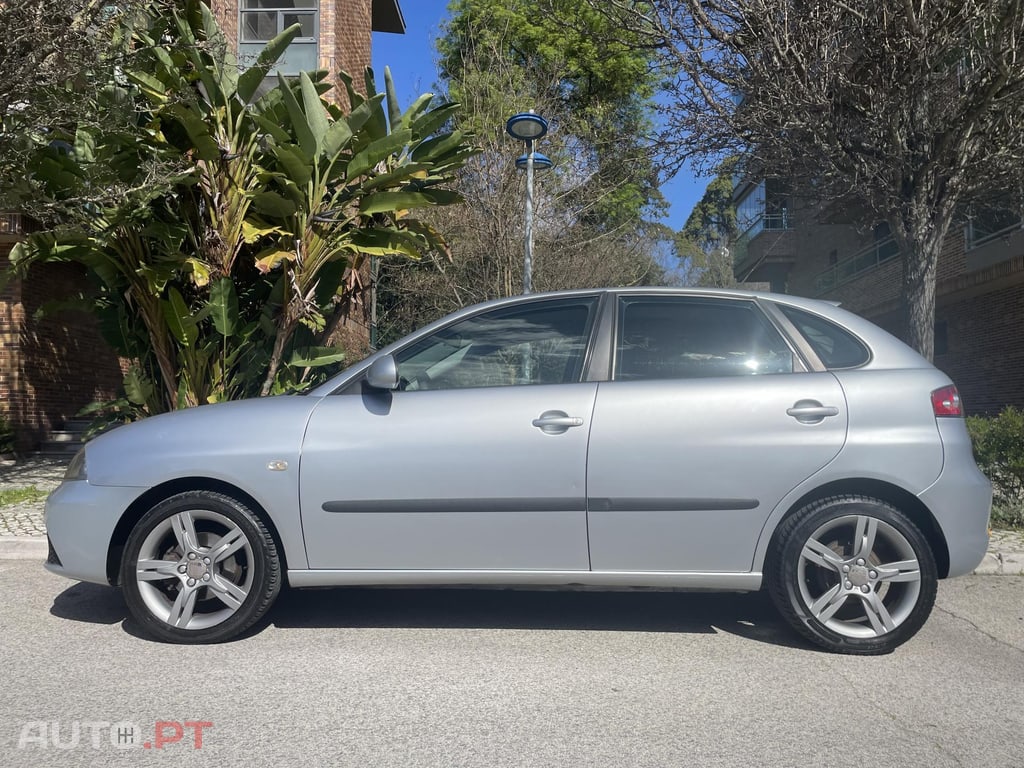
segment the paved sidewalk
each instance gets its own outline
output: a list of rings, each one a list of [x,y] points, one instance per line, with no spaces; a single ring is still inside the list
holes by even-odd
[[[43,514],[43,501],[0,507],[0,559],[22,558],[33,559],[45,559],[47,552]],[[66,462],[53,459],[28,459],[11,466],[0,465],[0,490],[31,487],[50,492],[58,486],[66,468]],[[1024,575],[1024,531],[1001,531],[992,532],[989,551],[975,573],[985,574]]]

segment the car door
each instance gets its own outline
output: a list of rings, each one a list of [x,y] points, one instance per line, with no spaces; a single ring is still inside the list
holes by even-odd
[[[586,445],[597,384],[581,382],[587,347],[597,309],[596,295],[531,301],[495,309],[455,322],[399,350],[395,355],[400,384],[396,392],[346,387],[348,393],[325,397],[312,415],[304,442],[300,473],[300,501],[309,567],[337,569],[495,570],[512,569],[569,570],[588,569],[585,499]]]
[[[613,380],[601,384],[594,411],[588,466],[589,543],[593,570],[723,572],[750,571],[756,543],[769,514],[787,492],[835,458],[845,441],[848,416],[843,392],[835,377],[826,372],[806,372],[796,355],[753,300],[701,297],[627,295],[619,298]]]

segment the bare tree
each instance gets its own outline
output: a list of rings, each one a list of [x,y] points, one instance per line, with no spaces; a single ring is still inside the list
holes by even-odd
[[[448,95],[462,105],[456,119],[461,128],[472,131],[480,152],[458,173],[457,188],[466,202],[449,210],[438,209],[427,214],[432,226],[444,234],[451,250],[419,262],[382,265],[379,306],[384,340],[389,340],[425,322],[472,303],[521,293],[523,283],[525,174],[514,166],[516,157],[524,151],[524,144],[505,135],[505,121],[513,114],[532,107],[549,121],[551,130],[536,148],[554,161],[553,169],[535,173],[533,286],[535,291],[666,282],[664,264],[673,234],[665,227],[645,220],[651,206],[643,196],[650,179],[642,172],[651,166],[635,158],[632,163],[611,152],[585,116],[565,96],[565,65],[554,56],[543,62],[510,60],[508,32],[500,28],[461,43],[458,72],[449,74]],[[589,105],[595,112],[601,101],[595,96]]]
[[[428,213],[431,226],[443,233],[451,248],[450,254],[434,253],[422,262],[389,263],[381,266],[381,323],[387,341],[460,307],[490,299],[515,295],[521,291],[524,261],[524,175],[513,163],[523,145],[499,133],[500,128],[476,137],[482,152],[470,160],[456,183],[465,200],[461,205]],[[660,247],[668,248],[671,232],[659,227],[622,226],[608,232],[587,222],[582,208],[598,205],[600,196],[615,191],[594,183],[578,158],[536,176],[535,193],[533,284],[536,291],[618,285],[645,285],[665,282],[666,276],[657,255]],[[555,135],[545,139],[540,150],[565,157],[561,143],[567,138]]]
[[[1008,190],[1019,197],[1024,166],[1024,11],[1021,0],[842,0],[590,0],[592,6],[616,17],[632,36],[641,31],[679,74],[668,85],[663,153],[680,161],[695,159],[711,165],[732,153],[745,153],[747,173],[783,176],[815,200],[844,199],[876,221],[886,221],[902,253],[905,326],[909,342],[929,358],[932,354],[936,267],[942,243],[960,206]]]

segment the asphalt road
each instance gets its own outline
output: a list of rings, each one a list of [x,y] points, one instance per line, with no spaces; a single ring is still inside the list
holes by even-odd
[[[0,766],[25,766],[403,766],[874,766],[963,766],[1024,767],[1024,578],[972,576],[941,584],[937,608],[919,636],[887,657],[853,658],[819,653],[788,632],[764,596],[663,593],[575,593],[443,590],[321,590],[286,593],[271,612],[270,622],[236,643],[204,647],[165,646],[138,638],[117,590],[61,580],[30,561],[0,563],[2,666],[0,682]]]

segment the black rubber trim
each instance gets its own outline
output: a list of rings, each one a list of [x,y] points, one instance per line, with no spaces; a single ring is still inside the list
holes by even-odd
[[[680,511],[749,510],[759,507],[759,501],[754,499],[702,498],[589,498],[588,508],[593,511],[615,511],[628,512],[651,511]]]
[[[446,512],[461,513],[484,512],[551,512],[586,511],[586,505],[583,498],[528,498],[520,499],[498,498],[467,498],[463,499],[360,500],[330,501],[323,503],[322,508],[325,512],[348,514],[383,513],[427,513]]]
[[[759,507],[759,501],[755,499],[702,498],[590,498],[585,504],[583,499],[567,498],[539,498],[519,499],[497,498],[472,498],[466,499],[356,500],[342,500],[323,502],[322,511],[337,514],[396,513],[402,514],[447,512],[454,513],[494,512],[570,512],[591,510],[632,512],[647,511],[682,511],[749,510]]]

